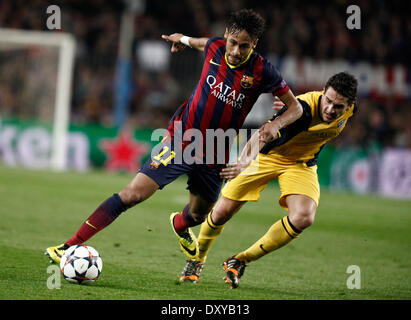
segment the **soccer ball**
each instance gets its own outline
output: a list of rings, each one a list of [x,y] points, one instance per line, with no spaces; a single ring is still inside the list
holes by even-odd
[[[73,245],[67,249],[61,259],[60,264],[60,268],[65,279],[70,282],[81,284],[90,283],[95,281],[99,276],[102,270],[102,260],[99,254],[93,247],[84,245]]]

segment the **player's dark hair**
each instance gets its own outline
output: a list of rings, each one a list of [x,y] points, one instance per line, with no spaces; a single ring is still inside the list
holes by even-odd
[[[325,87],[326,91],[328,87],[331,87],[339,94],[347,98],[348,100],[348,104],[351,105],[355,101],[357,94],[358,81],[355,77],[347,72],[341,72],[334,75],[327,80]]]
[[[229,33],[238,33],[244,30],[248,33],[253,40],[258,39],[262,34],[264,30],[265,26],[265,20],[258,13],[251,9],[243,9],[230,13],[227,24],[227,28]]]

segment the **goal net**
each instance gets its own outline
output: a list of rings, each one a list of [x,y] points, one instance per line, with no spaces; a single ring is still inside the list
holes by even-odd
[[[17,30],[0,28],[0,120],[13,119],[17,121],[32,121],[42,123],[51,128],[51,137],[47,155],[47,167],[57,170],[66,170],[67,146],[67,134],[69,122],[72,78],[75,49],[75,40],[70,34],[57,32]],[[0,135],[0,148],[2,143]]]

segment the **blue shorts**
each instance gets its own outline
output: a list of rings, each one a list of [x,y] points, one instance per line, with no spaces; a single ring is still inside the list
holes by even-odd
[[[160,148],[160,152],[154,156],[153,155],[145,162],[140,171],[151,178],[158,184],[160,189],[162,189],[167,185],[175,180],[183,174],[187,174],[188,178],[187,184],[187,188],[191,193],[200,195],[203,200],[212,203],[216,202],[220,193],[223,181],[219,175],[222,166],[210,166],[206,164],[197,164],[199,163],[188,164],[183,161],[174,161],[175,159],[170,156],[172,151],[168,144],[165,149]]]

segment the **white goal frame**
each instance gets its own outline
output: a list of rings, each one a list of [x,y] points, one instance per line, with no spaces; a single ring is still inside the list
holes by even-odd
[[[59,52],[56,91],[53,122],[51,155],[50,162],[50,168],[57,171],[62,171],[66,169],[68,129],[70,118],[72,82],[76,43],[74,36],[68,33],[48,31],[39,31],[23,30],[0,28],[0,42],[21,45],[28,45],[51,46],[58,47]]]

